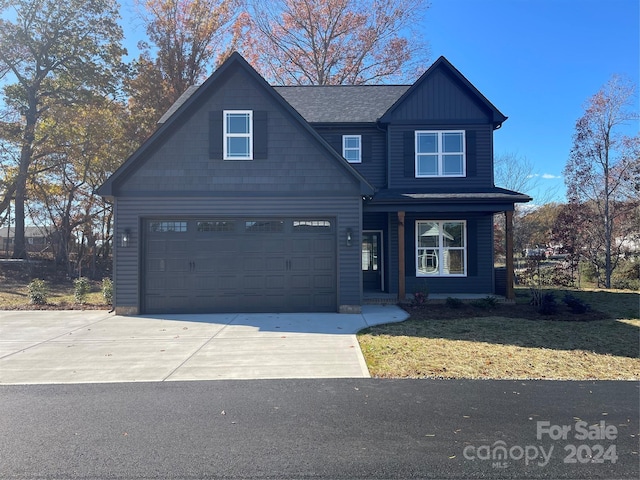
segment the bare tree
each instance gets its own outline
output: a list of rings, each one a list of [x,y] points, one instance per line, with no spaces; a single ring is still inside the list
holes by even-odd
[[[239,40],[234,34],[232,24],[237,17],[240,0],[137,0],[150,42],[141,42],[142,55],[132,64],[131,74],[126,83],[126,90],[130,97],[130,108],[132,116],[131,129],[136,138],[141,141],[152,132],[158,119],[178,98],[190,86],[200,83],[214,66],[226,58],[235,48]]]
[[[428,51],[422,35],[412,34],[413,26],[419,24],[419,19],[429,6],[424,0],[254,0],[248,2],[249,13],[242,17],[243,54],[268,80],[278,84],[325,85],[377,83],[388,81],[413,79],[419,71],[423,70],[428,58]]]
[[[638,202],[637,194],[630,196],[630,192],[634,192],[637,181],[633,174],[638,168],[638,137],[632,138],[621,134],[620,128],[632,120],[638,119],[638,114],[631,109],[636,88],[630,81],[615,74],[598,92],[587,101],[584,114],[576,123],[572,149],[564,171],[568,200],[573,203],[582,203],[588,205],[599,228],[595,228],[591,234],[601,239],[602,248],[589,253],[595,262],[598,256],[604,255],[605,288],[611,288],[611,275],[619,260],[619,255],[612,255],[616,236],[624,235],[621,222],[623,218],[628,217],[629,209],[637,208]]]

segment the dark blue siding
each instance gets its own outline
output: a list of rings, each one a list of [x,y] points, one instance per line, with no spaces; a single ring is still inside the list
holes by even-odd
[[[436,70],[415,89],[393,112],[392,123],[423,121],[431,125],[435,124],[442,125],[462,121],[469,123],[479,123],[490,122],[491,114],[468,89],[464,88],[451,74],[443,70]]]
[[[361,305],[361,267],[360,232],[362,228],[360,197],[324,197],[320,199],[312,197],[301,197],[294,200],[290,197],[227,197],[223,198],[211,197],[176,198],[158,197],[123,197],[117,199],[117,236],[125,229],[130,229],[132,238],[129,247],[123,248],[117,244],[115,250],[115,283],[116,293],[115,306],[139,308],[140,304],[140,294],[142,250],[140,243],[140,226],[143,218],[174,217],[198,217],[271,216],[275,217],[310,216],[337,218],[337,241],[338,305]],[[351,247],[346,245],[346,229],[351,229],[354,235]]]
[[[316,139],[283,108],[274,98],[267,94],[247,72],[235,68],[206,101],[197,106],[173,131],[167,134],[166,139],[142,165],[126,179],[125,183],[117,185],[117,195],[139,194],[143,192],[190,193],[224,192],[271,193],[287,194],[294,192],[353,195],[359,193],[359,184],[340,162],[328,155],[322,143]],[[263,130],[253,132],[256,148],[262,139],[267,141],[266,149],[255,151],[254,160],[223,160],[220,149],[211,145],[217,135],[212,129],[222,128],[216,117],[221,116],[223,110],[254,110],[254,126],[257,130],[260,122],[266,117],[268,138],[264,137]]]
[[[389,126],[389,130],[391,157],[391,163],[389,187],[411,190],[416,189],[432,189],[436,191],[465,192],[493,186],[493,131],[491,125],[443,125],[436,127],[416,124],[398,126],[394,125]],[[415,178],[415,172],[413,167],[415,160],[413,150],[407,156],[407,148],[413,148],[413,141],[407,140],[417,130],[462,130],[466,131],[467,154],[466,177],[441,178]]]
[[[386,187],[387,183],[386,140],[386,133],[374,127],[353,127],[349,126],[341,127],[319,127],[315,127],[318,132],[339,154],[342,154],[342,135],[362,135],[363,150],[362,163],[353,163],[352,165],[370,184],[377,188],[381,188]]]
[[[406,250],[405,259],[406,287],[407,293],[413,293],[420,285],[427,284],[430,293],[454,294],[458,293],[489,294],[494,293],[493,268],[493,215],[469,216],[456,217],[436,215],[425,214],[407,214],[405,221],[405,238]],[[467,277],[441,277],[416,277],[415,258],[415,220],[467,220]]]

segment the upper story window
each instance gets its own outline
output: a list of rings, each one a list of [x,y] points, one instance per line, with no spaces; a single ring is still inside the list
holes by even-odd
[[[415,131],[415,167],[416,177],[461,177],[465,176],[465,131]]]
[[[362,146],[361,135],[343,135],[342,140],[342,154],[345,159],[350,163],[362,163]]]
[[[226,160],[253,160],[253,112],[244,110],[225,110],[223,114],[223,130],[224,134],[223,149],[223,158]]]

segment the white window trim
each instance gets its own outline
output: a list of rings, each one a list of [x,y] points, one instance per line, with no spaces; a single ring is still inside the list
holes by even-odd
[[[342,154],[345,159],[347,159],[346,152],[348,150],[352,151],[357,150],[358,152],[358,160],[346,160],[350,163],[362,163],[362,135],[342,135]],[[353,148],[346,148],[347,139],[351,138],[357,138],[359,145],[357,149]]]
[[[439,178],[443,177],[448,178],[461,178],[466,177],[466,137],[465,130],[417,130],[414,134],[415,177],[418,178]],[[442,133],[462,133],[462,174],[447,175],[443,174],[443,156],[445,155],[442,150]],[[438,142],[438,149],[437,153],[431,155],[437,155],[438,159],[438,174],[434,175],[419,175],[418,162],[420,152],[418,152],[418,138],[421,133],[432,134],[437,134]]]
[[[415,221],[415,267],[416,277],[427,277],[431,278],[435,277],[448,278],[457,277],[459,278],[468,276],[468,261],[467,257],[468,251],[467,224],[467,220],[434,220],[423,219]],[[464,273],[460,274],[450,274],[440,273],[436,274],[420,273],[419,268],[419,249],[425,247],[419,247],[419,223],[428,223],[437,223],[439,226],[439,240],[438,245],[443,245],[443,233],[442,225],[445,223],[462,223],[464,231],[463,240],[463,247],[437,247],[439,252],[438,259],[438,265],[444,265],[444,252],[447,250],[463,250]],[[440,266],[437,271],[441,272]]]
[[[223,160],[253,160],[253,110],[223,110]],[[227,133],[227,120],[228,114],[249,114],[249,133]],[[237,156],[228,156],[227,139],[232,137],[239,138],[249,138],[249,155],[241,157]]]

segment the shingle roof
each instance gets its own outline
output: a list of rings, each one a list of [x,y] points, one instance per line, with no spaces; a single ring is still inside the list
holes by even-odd
[[[188,87],[186,91],[182,93],[182,94],[171,106],[162,116],[158,121],[159,125],[165,123],[171,115],[195,93],[198,89],[200,85],[193,85]]]
[[[352,86],[343,85],[339,86],[277,86],[273,88],[309,123],[362,123],[376,122],[404,93],[411,86],[407,85],[372,85]]]

